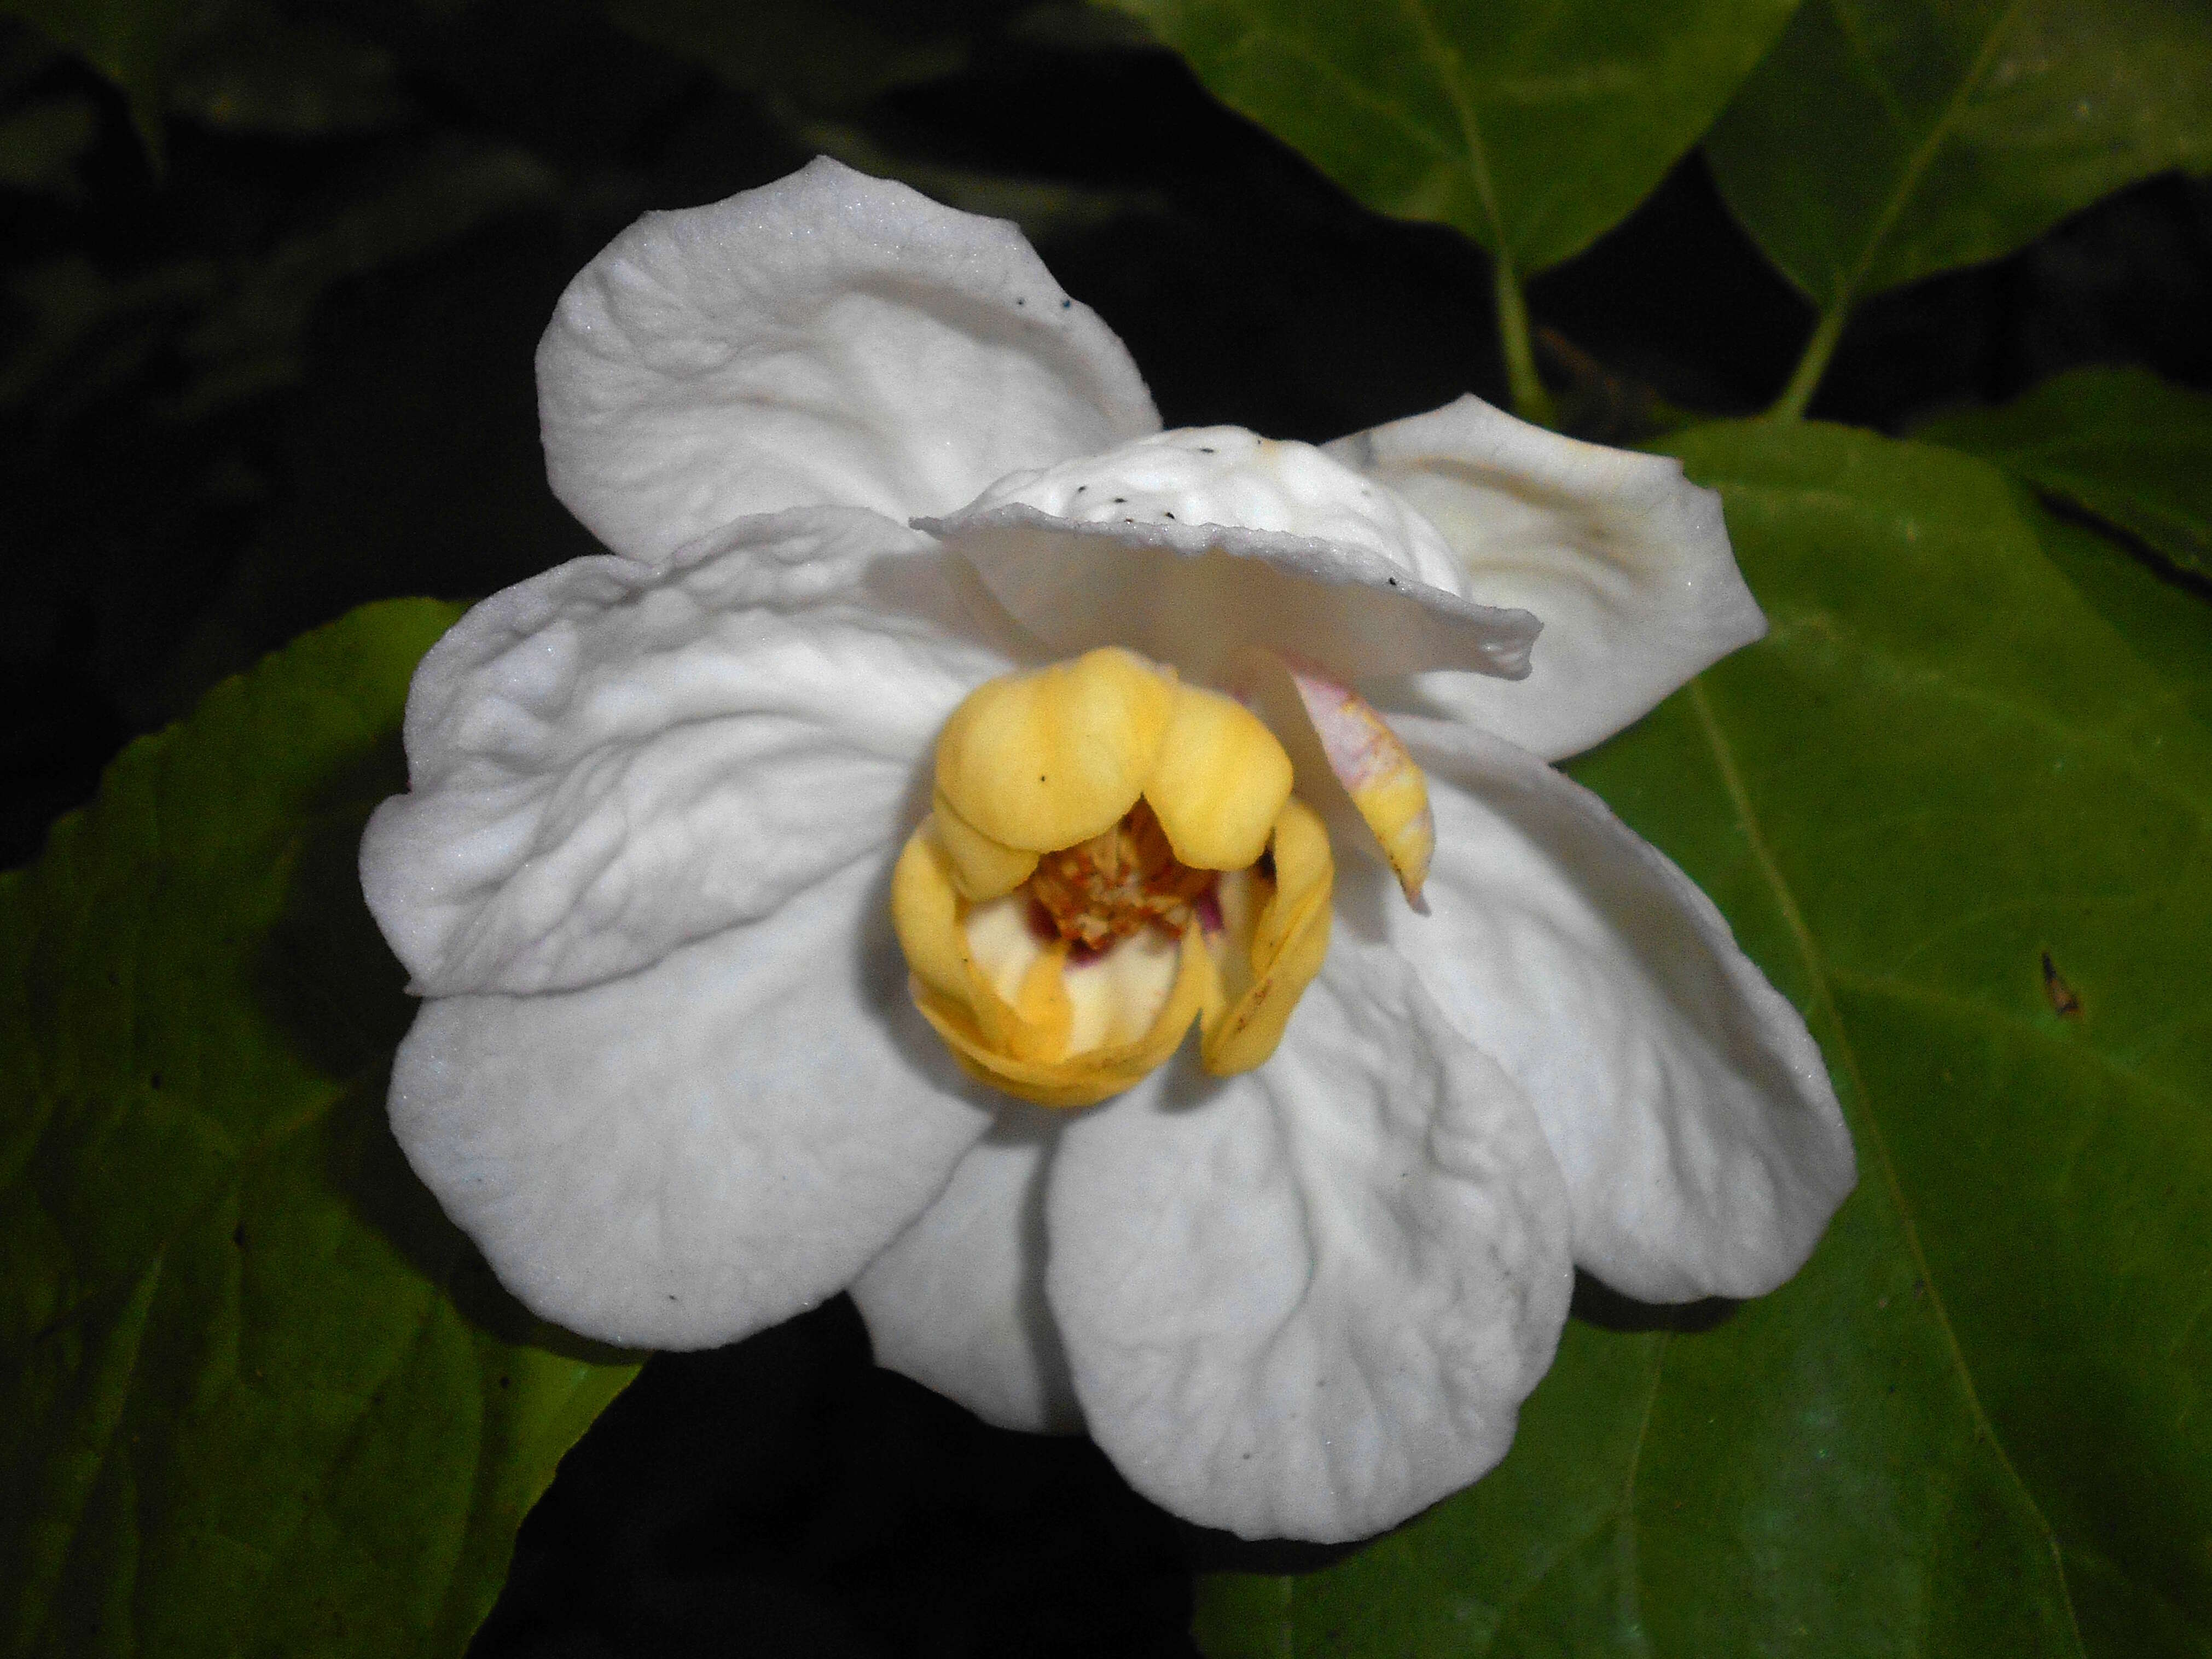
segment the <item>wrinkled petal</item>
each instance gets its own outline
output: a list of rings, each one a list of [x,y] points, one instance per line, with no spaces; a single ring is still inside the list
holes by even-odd
[[[1056,648],[1070,652],[1121,643],[1204,681],[1219,680],[1235,652],[1249,646],[1289,648],[1342,678],[1446,667],[1507,678],[1526,673],[1537,618],[1470,601],[1449,550],[1430,525],[1392,495],[1310,446],[1265,440],[1237,428],[1179,430],[998,483],[958,513],[915,522],[969,558],[1006,610]]]
[[[1576,1261],[1628,1296],[1656,1302],[1765,1294],[1802,1265],[1856,1177],[1853,1149],[1819,1050],[1801,1018],[1737,946],[1719,910],[1680,870],[1620,823],[1598,798],[1512,744],[1446,722],[1401,719],[1398,726],[1429,772],[1438,836],[1425,919],[1387,903],[1365,907],[1404,951],[1455,1024],[1516,1077],[1541,1123],[1572,1196]]]
[[[1008,662],[962,596],[965,571],[911,532],[860,510],[814,509],[740,521],[659,567],[607,557],[576,561],[499,594],[472,610],[423,659],[410,692],[405,731],[412,790],[380,806],[364,837],[361,871],[372,911],[420,989],[432,994],[573,989],[651,965],[681,944],[769,915],[793,893],[857,859],[888,856],[922,806],[921,763],[945,716],[970,687]]]
[[[824,157],[780,181],[703,208],[647,215],[617,238],[569,283],[538,351],[539,405],[549,475],[556,494],[617,553],[653,560],[740,515],[823,503],[868,507],[896,519],[953,508],[1006,473],[1092,452],[1158,428],[1151,398],[1121,343],[1089,308],[1068,299],[1012,225],[947,210],[899,184],[867,178]]]
[[[1565,1196],[1540,1130],[1511,1080],[1448,1024],[1401,963],[1371,947],[1334,951],[1267,1066],[1212,1087],[1140,1091],[1071,1124],[1051,1170],[1048,1283],[1091,1432],[1137,1489],[1185,1517],[1246,1535],[1345,1540],[1376,1533],[1481,1475],[1507,1450],[1522,1400],[1550,1364],[1571,1291]]]
[[[1550,759],[1580,751],[1625,726],[1711,662],[1764,635],[1765,621],[1734,562],[1717,494],[1688,483],[1677,460],[1586,444],[1523,422],[1469,395],[1441,409],[1335,441],[1328,452],[1407,500],[1442,531],[1465,570],[1468,593],[1490,605],[1524,607],[1543,618],[1544,633],[1526,678],[1509,684],[1462,676],[1425,675],[1418,690],[1425,701]]]
[[[416,1170],[514,1293],[537,1313],[586,1335],[641,1347],[696,1347],[731,1341],[809,1307],[840,1289],[937,1194],[962,1153],[989,1125],[907,999],[904,965],[889,934],[882,868],[862,864],[794,893],[771,919],[684,946],[650,969],[578,992],[526,997],[458,996],[427,1003],[396,1056],[390,1100],[393,1131]]]
[[[962,1158],[941,1195],[874,1261],[850,1288],[869,1329],[876,1361],[957,1401],[995,1426],[1035,1432],[1077,1432],[1082,1425],[1065,1354],[1045,1297],[1045,1171],[1063,1120],[1017,1109],[1003,1110],[998,1126]]]

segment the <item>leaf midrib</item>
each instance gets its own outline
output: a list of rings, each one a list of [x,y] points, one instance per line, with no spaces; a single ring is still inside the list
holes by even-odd
[[[1459,125],[1469,173],[1490,230],[1494,255],[1502,265],[1510,268],[1511,256],[1498,203],[1479,114],[1459,73],[1457,52],[1443,38],[1426,0],[1401,0],[1402,10],[1420,40],[1424,58],[1453,110]]]
[[[2044,1538],[2054,1567],[2075,1653],[2087,1659],[2060,1540],[1988,1417],[1922,1243],[1890,1150],[1872,1109],[1872,1097],[1832,989],[1828,967],[1792,890],[1768,845],[1735,758],[1701,679],[1693,679],[1686,690],[1755,866],[1778,906],[1811,982],[1814,1005],[1833,1034],[1840,1060],[1856,1096],[1864,1108],[1856,1128],[1874,1152],[1911,1261],[1980,1439],[1988,1445]]]
[[[381,1068],[374,1066],[361,1068],[343,1080],[331,1083],[316,1100],[274,1126],[239,1152],[222,1175],[211,1181],[201,1201],[181,1211],[174,1225],[155,1243],[149,1255],[152,1261],[161,1261],[186,1232],[221,1203],[239,1193],[249,1168],[297,1135],[310,1130]],[[25,1348],[36,1347],[62,1333],[112,1292],[112,1282],[104,1282],[84,1290],[65,1308],[26,1334]]]
[[[1857,258],[1832,296],[1826,310],[1832,315],[1851,307],[1886,240],[1937,153],[1950,137],[1972,94],[1980,84],[1999,44],[2013,27],[2026,0],[2012,0],[1984,39],[1973,60],[1918,146],[1914,150],[1863,243]],[[1885,81],[1877,88],[1893,105],[1892,90]]]

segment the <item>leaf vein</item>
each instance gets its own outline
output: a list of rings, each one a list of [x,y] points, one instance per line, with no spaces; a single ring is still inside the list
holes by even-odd
[[[1864,1105],[1858,1132],[1870,1143],[1917,1274],[1926,1289],[1928,1305],[1942,1338],[1972,1420],[2045,1539],[2052,1560],[2075,1651],[2087,1659],[2059,1540],[1988,1419],[1943,1297],[1924,1250],[1891,1152],[1872,1111],[1872,1097],[1833,989],[1832,969],[1811,931],[1793,890],[1772,854],[1733,751],[1701,679],[1692,680],[1686,690],[1726,793],[1762,879],[1771,891],[1812,984],[1814,1004],[1832,1031],[1855,1097]]]

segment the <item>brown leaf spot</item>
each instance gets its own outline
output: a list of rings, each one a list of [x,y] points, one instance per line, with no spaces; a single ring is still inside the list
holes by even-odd
[[[2077,1019],[2081,1017],[2081,1006],[2079,997],[2057,969],[2050,952],[2045,950],[2040,957],[2043,981],[2047,999],[2054,1012],[2062,1018]]]

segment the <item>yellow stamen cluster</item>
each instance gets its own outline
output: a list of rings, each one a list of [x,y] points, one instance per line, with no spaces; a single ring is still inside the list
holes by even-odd
[[[1249,710],[1124,651],[1109,649],[982,685],[957,709],[938,743],[933,811],[905,847],[894,875],[893,914],[918,1005],[969,1073],[1006,1091],[1047,1106],[1089,1106],[1128,1087],[1170,1057],[1196,1020],[1203,1065],[1218,1075],[1247,1070],[1267,1058],[1327,949],[1334,866],[1321,821],[1291,793],[1291,765],[1279,742]]]
[[[1042,855],[1026,885],[1050,928],[1072,945],[1095,953],[1150,924],[1177,937],[1194,918],[1195,904],[1213,897],[1219,872],[1190,867],[1177,859],[1152,809],[1141,799],[1114,827],[1075,847]]]

